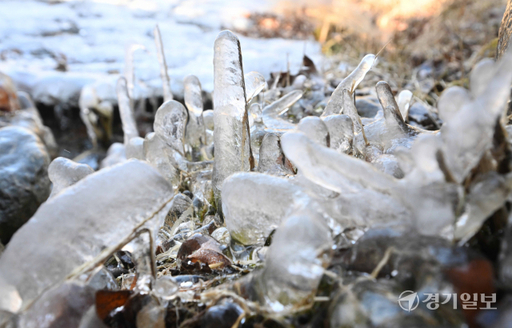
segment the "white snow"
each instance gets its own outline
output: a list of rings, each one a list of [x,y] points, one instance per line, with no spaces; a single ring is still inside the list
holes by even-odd
[[[37,100],[48,104],[67,103],[76,104],[80,90],[85,84],[94,84],[102,98],[115,100],[115,82],[124,69],[125,47],[133,43],[143,45],[147,51],[137,51],[134,55],[136,81],[135,98],[162,94],[158,63],[153,35],[155,24],[160,26],[173,93],[181,98],[183,93],[183,78],[191,73],[200,79],[203,89],[207,91],[213,91],[213,44],[218,33],[225,28],[245,26],[251,23],[246,18],[250,12],[272,10],[271,0],[257,2],[221,0],[98,0],[70,1],[55,3],[35,1],[6,0],[0,2],[0,70],[12,77],[20,89],[27,91]],[[304,52],[316,61],[321,60],[320,47],[315,41],[246,38],[238,35],[241,42],[245,72],[258,71],[268,79],[270,72],[286,70],[288,57],[292,71],[298,71]],[[57,58],[66,56],[68,68],[66,72],[57,71]]]

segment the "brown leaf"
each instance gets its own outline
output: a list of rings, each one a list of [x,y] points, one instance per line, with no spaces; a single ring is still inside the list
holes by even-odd
[[[124,306],[130,297],[133,293],[132,291],[128,290],[115,291],[105,290],[100,290],[96,292],[96,298],[95,302],[96,306],[96,311],[98,316],[101,320],[105,320],[110,313],[115,309],[121,306]]]
[[[216,240],[209,236],[199,234],[195,234],[182,244],[178,252],[178,258],[183,261],[189,260],[193,263],[203,263],[208,265],[212,269],[222,269],[227,266],[231,265],[231,261],[222,253],[221,246]]]

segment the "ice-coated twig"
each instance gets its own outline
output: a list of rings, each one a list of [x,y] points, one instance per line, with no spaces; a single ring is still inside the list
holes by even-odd
[[[98,100],[95,89],[91,85],[87,85],[82,88],[79,99],[80,116],[86,128],[88,136],[94,148],[97,144],[97,136],[93,125],[91,121],[95,119],[97,121],[98,119],[96,115],[90,110],[98,104]]]
[[[278,116],[283,113],[302,97],[303,95],[302,91],[298,90],[294,90],[264,108],[262,112],[262,119],[264,124],[267,128],[276,130],[283,129],[292,129],[296,126],[289,122],[279,118]]]
[[[157,55],[159,63],[160,69],[160,76],[162,81],[163,87],[163,92],[164,102],[171,100],[173,100],[173,96],[171,91],[170,82],[170,78],[168,74],[167,66],[165,56],[160,30],[158,24],[154,27],[154,34],[155,42],[157,50]]]
[[[127,83],[125,78],[120,77],[117,83],[116,90],[117,95],[118,99],[119,110],[121,118],[124,135],[124,144],[127,145],[131,138],[138,137],[139,135],[137,128],[133,110],[127,87]]]
[[[130,99],[133,103],[134,97],[135,78],[134,67],[134,55],[135,51],[139,50],[143,50],[147,49],[142,45],[138,44],[131,44],[126,47],[125,56],[125,69],[124,76],[126,80],[128,93]]]
[[[192,160],[200,160],[200,158],[205,156],[202,154],[202,146],[207,145],[206,136],[206,131],[203,119],[203,104],[201,92],[202,92],[200,81],[196,76],[191,75],[184,78],[184,98],[186,106],[189,112],[189,118],[186,131],[186,138],[187,142],[192,148]]]
[[[257,72],[249,72],[249,73],[245,75],[244,80],[245,78],[246,94],[248,104],[253,98],[254,98],[266,87],[266,83],[265,79],[262,74],[261,74]]]
[[[339,84],[333,93],[323,112],[322,116],[324,116],[343,113],[344,105],[343,90],[349,90],[352,94],[374,64],[376,60],[376,56],[372,54],[367,54],[361,61],[357,68]]]
[[[220,192],[222,183],[227,176],[239,171],[250,171],[254,166],[250,145],[248,114],[246,106],[246,96],[242,60],[242,55],[239,40],[231,31],[223,31],[218,36],[214,45],[214,123],[215,127],[214,134],[215,153],[212,185],[217,204],[220,210]]]

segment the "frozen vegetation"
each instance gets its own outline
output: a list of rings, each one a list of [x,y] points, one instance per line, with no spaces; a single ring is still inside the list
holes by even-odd
[[[438,313],[423,306],[410,313],[399,308],[396,301],[403,290],[452,293],[469,291],[489,295],[495,292],[492,264],[466,245],[485,229],[486,220],[505,209],[512,193],[511,152],[506,118],[512,78],[512,54],[505,54],[499,61],[485,60],[476,65],[470,77],[470,88],[447,87],[435,108],[427,108],[440,129],[432,130],[410,120],[412,105],[417,101],[411,90],[393,90],[385,80],[358,94],[358,86],[379,62],[378,57],[370,53],[332,89],[307,56],[297,75],[275,75],[265,82],[266,72],[255,72],[250,48],[256,43],[269,44],[276,42],[241,39],[227,29],[218,33],[219,26],[189,26],[190,32],[166,33],[182,23],[171,21],[156,27],[147,25],[155,43],[146,47],[156,58],[139,66],[137,47],[126,49],[126,73],[115,80],[115,101],[119,106],[125,142],[112,144],[99,170],[60,157],[32,177],[45,183],[38,210],[10,239],[0,257],[0,325],[7,327],[150,327],[193,326],[260,327],[269,322],[279,327],[298,326],[302,317],[310,328],[329,324],[333,327],[474,326],[475,317],[446,305]],[[0,130],[0,148],[18,151],[7,132],[24,140],[23,146],[41,166],[48,161],[52,140],[39,121],[29,98],[21,92],[11,99],[17,107],[1,115],[8,126]],[[140,90],[131,73],[138,77],[155,73],[160,80],[157,93],[164,96],[164,103],[156,110],[151,134],[139,135],[133,106]],[[86,85],[81,91],[80,112],[94,146],[101,137],[101,118],[112,118],[112,106]],[[503,244],[497,262],[497,278],[506,289],[512,287],[512,227],[504,226]],[[193,62],[182,63],[172,55],[182,38],[190,41],[183,50],[209,47],[194,60],[214,59],[212,71],[196,72]],[[81,17],[79,23],[94,19],[95,6],[58,4],[61,11]],[[1,156],[0,168],[24,169],[13,157]],[[203,91],[213,91],[213,110],[204,107]],[[150,11],[140,20],[157,22],[162,16]],[[363,111],[361,100],[371,102],[375,111]],[[504,305],[496,316],[510,315],[511,307]],[[22,115],[31,118],[23,122],[32,129],[18,126]],[[193,31],[203,28],[200,40],[194,40]],[[112,45],[101,57],[120,50]],[[174,99],[168,84],[184,103]],[[271,45],[265,52],[277,57]],[[71,71],[80,65],[70,60]]]

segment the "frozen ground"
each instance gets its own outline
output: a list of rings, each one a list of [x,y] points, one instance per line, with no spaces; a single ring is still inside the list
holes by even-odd
[[[178,95],[182,95],[182,81],[185,76],[191,74],[198,76],[205,91],[213,90],[213,43],[220,30],[232,27],[242,28],[251,23],[244,17],[250,12],[272,10],[270,1],[251,2],[247,1],[212,0],[133,0],[114,0],[72,1],[56,3],[26,0],[0,1],[0,70],[11,76],[20,88],[31,93],[36,100],[48,104],[75,104],[82,85],[95,83],[102,98],[115,98],[114,89],[115,82],[124,69],[125,48],[131,44],[141,44],[147,49],[135,52],[135,72],[137,83],[135,98],[161,93],[157,58],[153,35],[155,24],[159,24],[165,48],[173,92]],[[321,58],[319,45],[313,41],[270,39],[263,40],[240,37],[242,47],[245,72],[258,71],[268,77],[271,72],[286,69],[288,56],[292,71],[298,69],[304,51],[317,62]],[[57,69],[59,62],[65,62],[67,67],[65,72]]]

